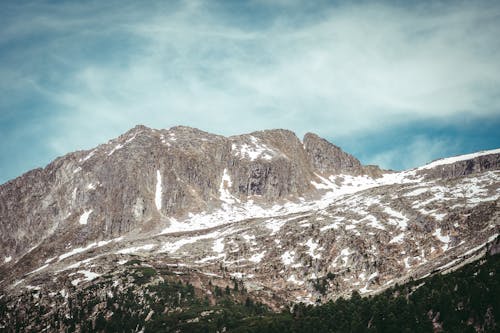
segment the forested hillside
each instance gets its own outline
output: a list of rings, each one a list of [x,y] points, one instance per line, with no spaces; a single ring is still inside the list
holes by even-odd
[[[391,288],[378,295],[364,298],[355,291],[350,299],[342,299],[317,306],[296,304],[279,313],[272,312],[262,304],[254,302],[247,294],[242,284],[235,280],[233,285],[223,288],[212,286],[213,299],[197,297],[202,294],[171,272],[140,266],[140,261],[130,262],[130,280],[134,282],[127,290],[106,292],[106,283],[96,284],[82,291],[74,298],[60,297],[60,301],[71,308],[70,316],[61,316],[54,310],[57,306],[43,302],[47,295],[33,290],[20,299],[16,308],[8,308],[6,299],[0,300],[0,314],[2,329],[9,331],[38,331],[42,327],[48,327],[48,331],[63,330],[67,332],[79,331],[86,332],[135,332],[143,330],[149,332],[349,332],[499,332],[498,322],[500,315],[499,298],[500,294],[498,277],[500,265],[500,255],[487,256],[456,271],[445,275],[436,274],[427,278]],[[23,319],[37,317],[34,323]]]

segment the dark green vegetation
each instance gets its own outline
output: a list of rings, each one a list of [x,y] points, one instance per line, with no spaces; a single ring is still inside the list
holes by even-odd
[[[391,288],[376,296],[363,298],[355,292],[349,300],[343,299],[317,306],[298,304],[279,313],[273,313],[261,304],[253,301],[247,294],[241,283],[235,280],[224,288],[210,284],[211,300],[203,293],[170,272],[139,266],[137,261],[129,268],[135,282],[125,288],[113,287],[112,281],[99,282],[66,299],[59,295],[55,296],[27,294],[29,298],[23,299],[30,307],[8,307],[5,299],[0,300],[0,323],[5,331],[38,331],[42,327],[51,326],[47,331],[55,331],[62,327],[67,332],[77,331],[136,332],[144,328],[144,332],[221,332],[225,330],[231,332],[434,332],[499,332],[500,302],[499,280],[500,256],[488,256],[477,262],[471,263],[452,273],[445,275],[437,274],[427,278]],[[48,298],[55,306],[41,306],[43,298]],[[321,289],[322,284],[319,280],[316,287]]]
[[[355,291],[349,300],[342,299],[319,306],[305,306],[301,304],[295,305],[290,313],[272,314],[259,318],[247,318],[231,331],[236,332],[433,332],[433,330],[445,332],[500,332],[497,322],[500,317],[500,293],[498,276],[500,265],[500,256],[496,255],[468,265],[457,271],[446,275],[437,274],[431,277],[417,281],[412,281],[402,286],[397,285],[374,297],[363,298]]]
[[[103,276],[85,289],[74,288],[69,281],[63,288],[65,292],[48,293],[40,290],[31,290],[15,298],[0,298],[0,332],[39,332],[43,330],[50,332],[58,331],[69,332],[137,332],[144,328],[146,332],[170,331],[174,329],[188,332],[196,331],[201,327],[206,331],[215,331],[223,327],[228,323],[236,323],[244,318],[256,316],[268,312],[267,308],[249,298],[241,281],[231,279],[228,285],[217,285],[207,280],[207,288],[197,291],[189,281],[190,275],[173,271],[169,268],[156,268],[143,264],[140,260],[135,259],[126,263],[126,273]]]

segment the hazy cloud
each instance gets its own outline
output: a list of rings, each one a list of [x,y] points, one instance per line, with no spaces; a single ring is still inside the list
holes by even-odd
[[[424,136],[416,136],[410,144],[406,146],[402,145],[374,155],[372,158],[373,164],[387,166],[398,165],[405,169],[409,169],[414,167],[423,165],[431,161],[437,157],[447,157],[446,153],[455,149],[456,143],[451,142],[448,140],[430,139]]]
[[[19,105],[23,94],[37,94],[51,112],[46,119],[52,130],[42,138],[47,149],[57,154],[94,145],[117,135],[138,123],[160,128],[183,124],[222,134],[232,134],[266,128],[289,128],[301,135],[310,130],[328,137],[355,135],[368,131],[382,133],[387,128],[418,121],[445,122],[462,116],[487,118],[500,116],[500,45],[497,40],[500,29],[500,7],[493,2],[446,2],[439,4],[423,3],[409,7],[387,3],[341,2],[335,5],[316,6],[302,2],[268,4],[257,1],[248,3],[184,1],[164,3],[111,2],[67,3],[58,6],[38,3],[6,6],[12,16],[0,28],[1,66],[0,89],[8,95],[0,104],[2,111]],[[407,163],[410,167],[433,156],[444,144],[418,138],[412,147],[415,158]],[[376,154],[372,159],[388,167],[392,166],[401,148]]]

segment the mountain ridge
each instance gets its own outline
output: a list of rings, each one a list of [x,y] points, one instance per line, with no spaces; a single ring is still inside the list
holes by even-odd
[[[76,293],[82,288],[112,276],[122,288],[128,288],[135,279],[127,277],[127,262],[137,260],[144,266],[159,271],[165,269],[193,284],[196,291],[213,301],[213,285],[224,288],[235,280],[242,284],[252,298],[276,310],[291,302],[321,303],[349,295],[354,289],[364,295],[370,295],[407,280],[450,269],[484,255],[484,248],[498,237],[500,220],[500,149],[445,159],[414,169],[398,172],[362,165],[356,158],[318,136],[308,133],[301,142],[293,132],[286,130],[268,130],[226,137],[182,126],[164,130],[156,130],[137,126],[117,138],[90,150],[71,153],[57,159],[44,169],[37,169],[0,186],[0,275],[5,276],[0,282],[0,293],[10,296],[33,288],[53,293]]]
[[[242,195],[267,195],[274,199],[282,197],[290,193],[299,195],[311,190],[310,180],[314,177],[307,164],[307,157],[301,149],[302,144],[292,131],[284,130],[274,130],[258,131],[238,136],[232,136],[227,138],[184,126],[177,126],[164,131],[152,129],[139,125],[107,143],[90,150],[74,152],[58,158],[43,169],[36,169],[1,186],[0,193],[10,186],[20,190],[28,184],[32,187],[40,186],[40,193],[49,189],[46,185],[59,181],[65,183],[72,179],[73,175],[83,172],[82,177],[87,177],[85,170],[90,162],[99,154],[101,159],[98,172],[107,171],[101,178],[119,180],[118,175],[112,176],[108,172],[129,168],[132,163],[136,165],[131,169],[140,169],[142,162],[152,166],[160,160],[168,160],[171,155],[177,154],[176,160],[164,167],[175,170],[166,183],[175,183],[174,177],[179,178],[178,170],[186,170],[183,181],[188,182],[194,181],[198,191],[187,200],[182,197],[191,195],[178,187],[176,195],[161,208],[165,209],[180,210],[185,209],[186,201],[194,202],[198,199],[203,207],[212,197],[217,197],[220,181],[219,175],[226,169],[232,170],[228,163],[237,164],[241,161],[263,160],[263,163],[244,163],[233,168],[239,171],[245,179],[235,186]],[[268,160],[273,158],[267,155],[262,158],[258,155],[267,151],[258,145],[255,140],[269,140],[274,150],[266,150],[273,153],[278,161],[272,166],[279,170],[271,175]],[[208,178],[204,165],[218,168],[217,176],[212,175],[207,184],[199,184]],[[124,159],[118,163],[108,163],[107,159],[116,160],[110,156],[120,154],[125,151]],[[88,187],[99,192],[98,180],[88,179]],[[239,150],[232,159],[223,166],[223,159],[227,160],[236,145]],[[158,142],[175,151],[167,156],[162,147],[157,148]],[[155,179],[155,170],[149,170],[150,175],[145,181],[150,182]],[[144,155],[147,149],[157,156],[152,157]],[[150,216],[155,214],[154,207],[149,207]],[[299,180],[289,179],[288,174],[293,174]],[[298,157],[299,162],[286,162]],[[176,147],[177,136],[179,136],[180,146]],[[198,141],[199,146],[193,146],[193,141]],[[76,195],[67,191],[66,196]],[[15,196],[10,190],[7,196]],[[76,200],[85,200],[77,195]],[[59,199],[52,199],[54,205]],[[143,203],[139,202],[136,206],[140,207]],[[268,175],[271,179],[266,184]],[[150,183],[149,188],[155,187]],[[135,170],[128,170],[129,174]],[[194,172],[189,171],[196,167]],[[295,143],[290,145],[290,141]]]

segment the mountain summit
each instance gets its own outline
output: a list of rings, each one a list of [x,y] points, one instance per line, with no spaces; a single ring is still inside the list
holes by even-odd
[[[57,159],[44,168],[31,171],[0,186],[0,290],[2,295],[20,295],[32,289],[59,295],[64,299],[57,311],[65,315],[64,300],[99,282],[105,293],[132,288],[136,293],[145,292],[131,275],[130,262],[155,271],[149,283],[159,283],[162,270],[193,285],[197,293],[213,302],[215,286],[222,288],[235,283],[243,286],[252,298],[276,310],[291,302],[323,302],[358,291],[362,294],[373,294],[398,283],[455,267],[484,253],[486,246],[497,238],[500,218],[500,149],[438,160],[422,167],[401,172],[386,171],[374,166],[364,166],[356,158],[317,135],[308,132],[302,141],[291,131],[280,129],[226,137],[183,126],[160,130],[137,126],[121,136],[91,150],[74,152]]]
[[[185,218],[190,214],[208,214],[228,204],[241,205],[254,201],[266,207],[282,201],[293,202],[302,197],[313,197],[319,195],[314,183],[321,183],[323,178],[338,174],[361,175],[365,172],[359,161],[339,148],[313,134],[306,134],[303,145],[293,132],[285,130],[267,130],[228,138],[211,134],[192,128],[180,126],[164,130],[155,130],[140,125],[115,139],[90,151],[75,152],[58,159],[43,169],[37,169],[3,185],[0,190],[1,212],[2,217],[0,251],[14,258],[21,256],[29,249],[56,235],[71,230],[72,245],[82,245],[89,241],[117,237],[129,232],[155,230],[169,225],[169,218]]]

